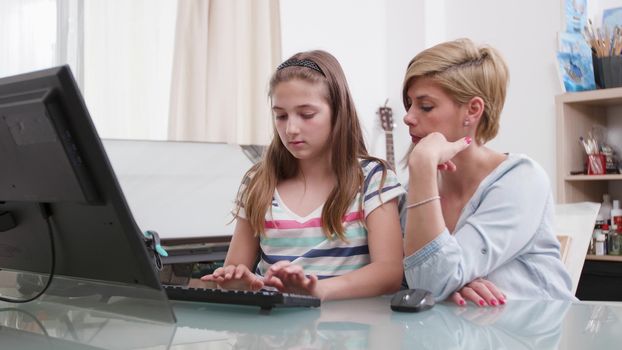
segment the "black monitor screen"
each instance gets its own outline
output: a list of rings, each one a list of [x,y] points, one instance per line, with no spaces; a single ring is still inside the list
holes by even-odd
[[[132,216],[78,88],[68,66],[54,68],[0,79],[0,269],[46,273],[50,273],[50,228],[53,235],[55,250],[55,275],[144,286],[155,289],[161,289],[151,255]]]

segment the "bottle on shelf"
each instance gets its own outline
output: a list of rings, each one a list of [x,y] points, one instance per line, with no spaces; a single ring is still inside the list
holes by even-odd
[[[602,232],[600,229],[601,223],[600,225],[598,221],[594,227],[593,233],[588,247],[588,254],[593,255],[597,254],[596,253],[596,240],[597,236],[601,234]]]
[[[604,224],[602,225],[601,226],[601,230],[604,237],[604,254],[602,255],[607,255],[609,251],[609,245],[610,227],[608,224]]]
[[[603,200],[601,204],[601,206],[597,215],[597,221],[600,220],[604,221],[604,223],[611,224],[611,217],[612,205],[611,198],[609,194],[603,194]]]
[[[619,225],[616,231],[611,230],[609,237],[608,251],[608,255],[622,255],[622,225]]]
[[[595,240],[595,255],[600,255],[598,256],[606,255],[606,236],[601,232],[596,233]]]
[[[613,207],[611,210],[611,220],[612,230],[616,230],[618,226],[622,226],[622,210],[620,206],[619,200],[613,200]]]

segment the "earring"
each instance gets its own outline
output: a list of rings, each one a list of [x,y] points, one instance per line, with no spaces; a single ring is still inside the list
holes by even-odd
[[[465,126],[469,126],[470,124],[469,120],[467,119],[466,119],[463,124]]]

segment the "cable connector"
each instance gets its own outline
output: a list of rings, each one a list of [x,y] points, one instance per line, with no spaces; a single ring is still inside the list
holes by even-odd
[[[161,271],[162,267],[161,257],[167,257],[168,255],[167,251],[161,246],[159,234],[156,231],[150,230],[143,232],[143,233],[147,247],[154,252],[154,256],[156,267]]]

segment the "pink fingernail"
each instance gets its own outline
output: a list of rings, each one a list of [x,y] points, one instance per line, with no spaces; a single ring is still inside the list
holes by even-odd
[[[464,300],[460,300],[459,303],[459,305],[464,306],[465,305],[465,301]]]
[[[472,138],[468,136],[465,138],[465,142],[468,144],[471,144],[472,140]]]
[[[484,300],[480,300],[479,303],[480,306],[484,306],[485,305],[485,301]]]
[[[491,300],[490,304],[493,306],[497,306],[498,304],[497,300],[493,299],[494,300]]]
[[[503,299],[499,299],[499,303],[502,305],[503,305],[507,302]]]

